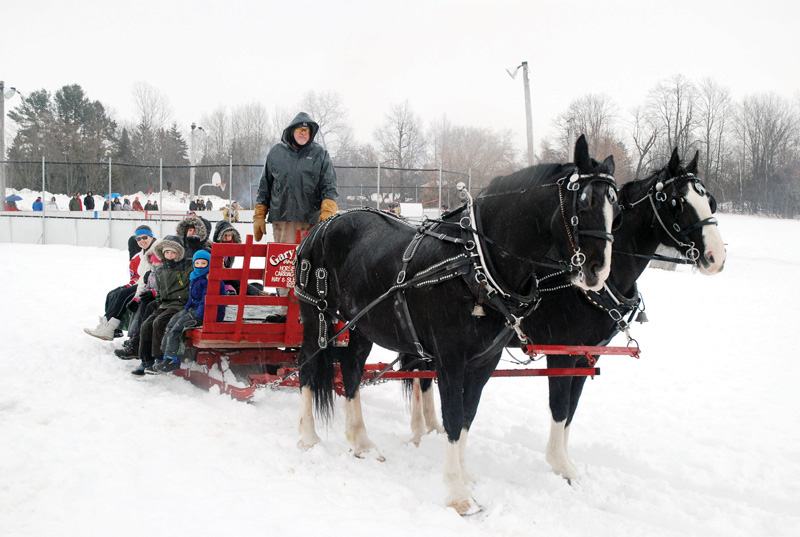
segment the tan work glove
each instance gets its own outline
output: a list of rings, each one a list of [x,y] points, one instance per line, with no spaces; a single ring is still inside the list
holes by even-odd
[[[324,199],[321,204],[321,213],[318,220],[320,222],[328,218],[334,214],[338,211],[338,207],[335,201],[328,199]]]
[[[254,230],[254,238],[256,242],[259,242],[266,233],[266,217],[268,209],[264,204],[259,204],[254,207],[255,209],[253,226]]]

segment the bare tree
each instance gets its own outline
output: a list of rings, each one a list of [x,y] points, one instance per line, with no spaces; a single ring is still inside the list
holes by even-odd
[[[132,97],[138,119],[138,123],[143,124],[150,129],[154,131],[167,127],[171,120],[173,114],[169,98],[159,90],[152,86],[146,82],[141,81],[134,84],[132,90]]]
[[[698,106],[698,131],[703,150],[703,156],[701,163],[704,178],[708,187],[713,188],[719,181],[722,169],[725,152],[726,129],[728,125],[729,118],[732,114],[730,91],[711,79],[704,79],[699,87]]]
[[[556,121],[558,125],[563,125],[561,140],[565,149],[568,144],[567,140],[568,134],[567,128],[569,121],[573,120],[573,126],[576,131],[585,135],[592,155],[598,154],[606,139],[611,138],[616,138],[617,107],[607,95],[597,94],[589,94],[574,100],[570,104],[566,112],[559,115]]]
[[[737,135],[742,143],[742,167],[740,183],[740,199],[750,210],[782,215],[793,214],[797,207],[800,175],[796,167],[797,159],[798,115],[787,100],[774,94],[746,97],[739,108],[736,125]]]
[[[631,113],[631,129],[630,133],[636,152],[636,164],[633,176],[637,178],[642,177],[644,169],[651,167],[654,155],[653,150],[656,144],[660,131],[660,126],[658,120],[642,106],[636,106]]]
[[[393,166],[400,168],[414,168],[424,161],[425,156],[426,144],[420,121],[407,100],[403,103],[392,105],[386,116],[382,126],[378,128],[375,134],[381,153],[382,159]]]
[[[658,83],[656,87],[649,92],[647,103],[648,112],[659,118],[662,136],[658,149],[658,157],[666,158],[676,146],[682,155],[688,154],[695,147],[694,130],[698,124],[695,114],[697,91],[694,85],[681,74]]]

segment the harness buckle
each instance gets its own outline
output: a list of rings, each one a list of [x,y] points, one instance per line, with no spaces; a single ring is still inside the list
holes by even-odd
[[[406,276],[406,272],[405,270],[401,270],[398,275],[396,282],[398,284],[402,284],[404,281]]]

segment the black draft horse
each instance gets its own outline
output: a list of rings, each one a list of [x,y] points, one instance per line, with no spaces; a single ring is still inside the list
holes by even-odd
[[[602,291],[598,293],[569,286],[548,291],[543,284],[541,303],[537,311],[522,322],[523,331],[536,345],[607,345],[618,332],[624,331],[640,303],[636,282],[661,244],[676,249],[703,274],[712,275],[722,271],[727,254],[713,215],[717,203],[696,176],[698,155],[684,168],[675,148],[667,166],[643,179],[627,183],[620,190],[619,198],[621,213],[615,228],[611,273]],[[545,455],[554,472],[569,480],[579,478],[579,472],[568,456],[567,444],[571,425],[586,378],[582,377],[549,377],[550,405],[552,424]],[[412,401],[412,441],[418,444],[422,434],[438,428],[429,381],[422,381],[421,388],[415,383]],[[552,368],[590,367],[587,358],[565,355],[547,355],[547,365]],[[402,356],[402,363],[414,363],[410,356]]]
[[[611,226],[616,206],[613,156],[600,163],[591,158],[583,135],[576,142],[574,164],[542,164],[494,179],[474,204],[467,193],[467,205],[443,221],[428,222],[416,227],[393,215],[370,210],[342,212],[314,227],[298,248],[295,293],[299,299],[304,335],[298,359],[301,399],[299,447],[306,449],[318,443],[311,404],[322,418],[332,413],[334,362],[340,363],[345,390],[346,434],[357,456],[376,448],[366,434],[361,413],[359,386],[372,344],[432,360],[438,372],[444,427],[448,437],[444,470],[448,504],[464,515],[479,510],[465,485],[469,477],[463,466],[467,432],[475,416],[483,386],[495,368],[494,350],[504,347],[519,329],[521,320],[534,309],[539,295],[534,269],[550,254],[572,269],[571,282],[587,289],[600,289],[611,267]],[[349,347],[330,347],[334,317],[351,323]]]

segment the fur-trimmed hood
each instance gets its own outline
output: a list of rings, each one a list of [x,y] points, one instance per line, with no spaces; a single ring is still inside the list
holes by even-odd
[[[233,242],[238,244],[242,242],[240,233],[238,231],[231,223],[225,220],[220,220],[216,225],[215,230],[214,228],[213,242],[217,243],[221,241],[223,235],[227,232],[233,232]]]
[[[164,256],[163,252],[164,248],[168,246],[177,251],[178,255],[176,261],[184,258],[185,254],[185,250],[182,239],[175,235],[169,235],[155,242],[148,251],[152,250],[153,253],[164,263]]]
[[[185,240],[187,231],[189,227],[194,227],[200,242],[205,241],[209,236],[211,227],[210,222],[195,215],[188,215],[176,225],[176,234]]]

